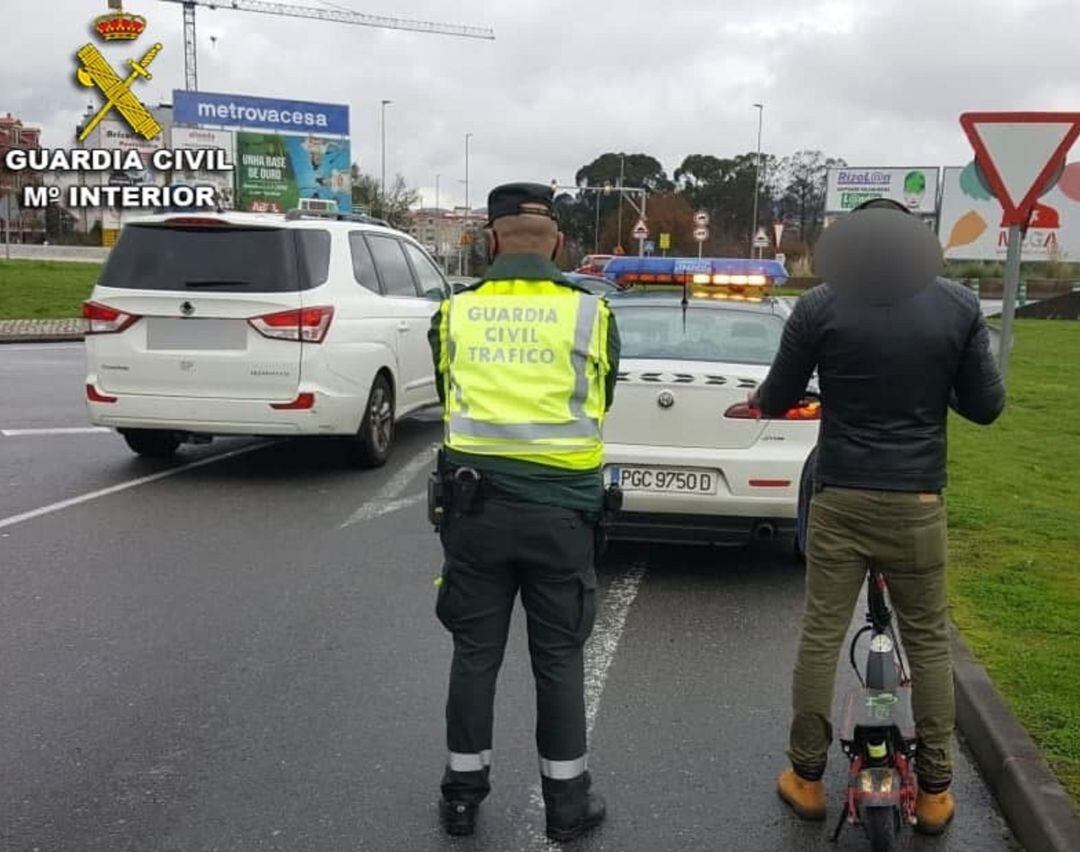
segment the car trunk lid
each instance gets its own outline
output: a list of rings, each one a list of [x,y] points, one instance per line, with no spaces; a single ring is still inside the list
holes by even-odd
[[[620,366],[614,404],[605,423],[604,438],[606,443],[687,448],[711,448],[734,449],[752,446],[764,430],[767,420],[725,418],[724,413],[732,405],[746,401],[748,394],[766,377],[767,366],[686,361],[666,361],[661,365],[646,359],[624,359]]]

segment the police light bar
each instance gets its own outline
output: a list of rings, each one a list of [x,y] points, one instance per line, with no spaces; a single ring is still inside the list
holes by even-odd
[[[694,286],[693,295],[700,297],[734,298],[743,295],[762,296],[769,287],[779,285],[789,279],[783,264],[773,260],[736,258],[686,258],[616,257],[608,263],[603,274],[621,288],[639,285],[657,285]]]

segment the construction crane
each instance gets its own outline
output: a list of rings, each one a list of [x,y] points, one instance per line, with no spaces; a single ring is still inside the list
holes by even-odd
[[[192,91],[197,89],[196,7],[200,6],[212,9],[223,9],[320,20],[331,22],[386,29],[393,29],[466,38],[493,40],[496,36],[491,28],[448,24],[360,13],[341,8],[323,8],[295,5],[265,0],[163,0],[163,2],[180,3],[183,8],[185,59],[185,88]]]

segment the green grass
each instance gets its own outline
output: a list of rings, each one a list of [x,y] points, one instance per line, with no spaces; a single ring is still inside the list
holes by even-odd
[[[18,260],[0,261],[0,319],[61,318],[77,317],[81,315],[81,304],[88,296],[101,271],[101,264],[73,262]]]
[[[950,425],[950,588],[955,622],[1029,732],[1033,735],[1074,801],[1080,803],[1080,656],[1075,652],[1080,635],[1080,409],[1080,322],[1021,320],[1016,323],[1016,340],[1010,363],[1008,407],[997,423],[980,428],[954,417]]]

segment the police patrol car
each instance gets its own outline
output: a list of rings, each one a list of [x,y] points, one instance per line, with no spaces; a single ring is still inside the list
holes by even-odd
[[[779,419],[765,419],[747,404],[748,395],[766,376],[779,344],[790,306],[768,295],[769,286],[787,279],[782,264],[769,260],[673,258],[616,258],[604,271],[622,290],[608,299],[619,326],[622,351],[615,402],[605,425],[605,483],[620,485],[624,493],[623,509],[609,532],[613,539],[714,544],[734,544],[796,532],[800,492],[809,497],[808,458],[817,440],[821,405],[810,395]]]

